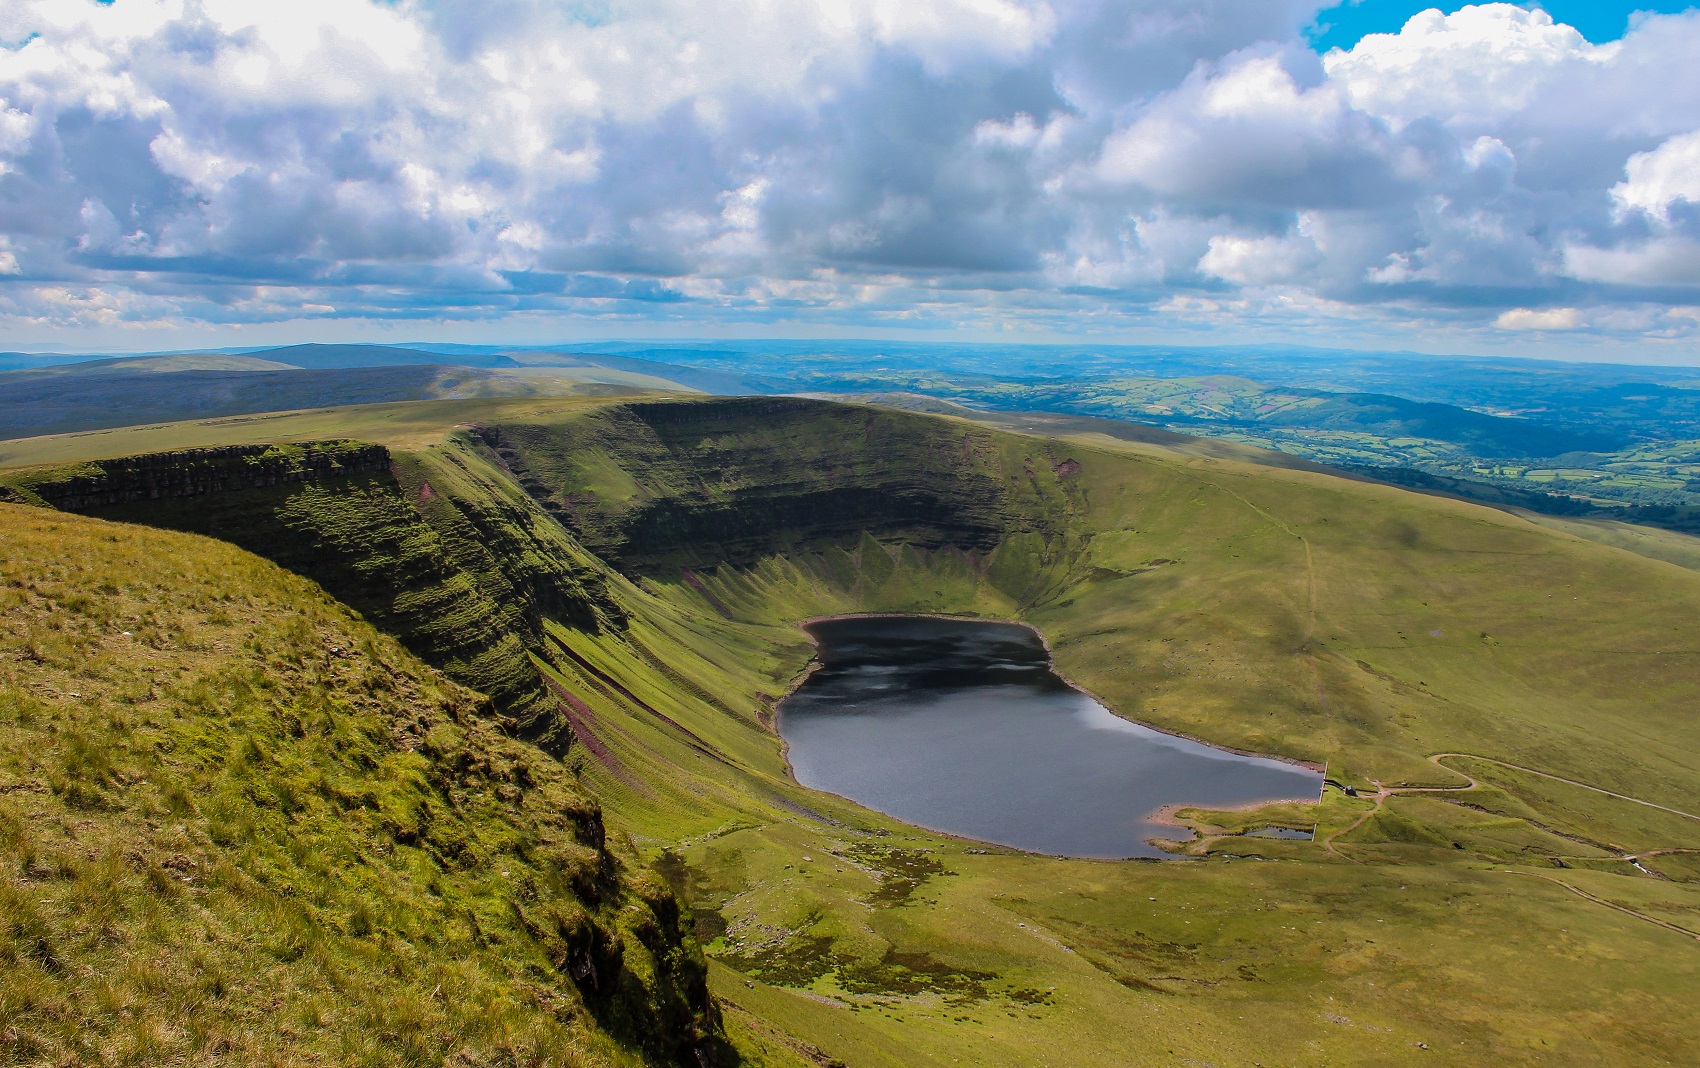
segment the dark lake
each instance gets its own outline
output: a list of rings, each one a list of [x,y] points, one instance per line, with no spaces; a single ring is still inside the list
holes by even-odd
[[[1321,774],[1292,764],[1231,753],[1128,722],[1069,685],[1052,671],[1046,649],[1034,631],[1017,624],[913,617],[857,617],[816,622],[805,627],[818,643],[820,667],[780,705],[778,722],[795,776],[804,785],[840,795],[918,826],[1034,852],[1073,857],[1118,858],[1168,856],[1147,838],[1186,838],[1185,830],[1151,821],[1157,809],[1170,804],[1221,808],[1282,799],[1317,799]]]

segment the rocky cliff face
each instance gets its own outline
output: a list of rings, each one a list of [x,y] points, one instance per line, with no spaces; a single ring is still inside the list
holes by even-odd
[[[929,549],[988,550],[1023,522],[1012,510],[988,432],[901,413],[794,398],[759,397],[620,405],[597,410],[568,425],[482,427],[477,433],[502,459],[528,493],[599,555],[631,573],[661,573],[684,567],[739,565],[802,545],[855,544],[864,534]]]
[[[243,445],[138,455],[70,468],[44,469],[15,476],[11,488],[19,499],[35,498],[40,502],[65,511],[86,512],[137,502],[182,499],[234,491],[319,482],[349,475],[387,470],[390,462],[388,451],[381,446],[345,441],[330,441],[289,446]]]
[[[439,524],[429,523],[397,479],[401,467],[383,446],[336,441],[190,450],[23,472],[5,480],[13,498],[99,517],[204,534],[228,541],[314,580],[461,683],[491,697],[516,733],[560,753],[570,743],[570,729],[528,656],[543,644],[530,600],[540,596],[567,617],[596,622],[597,608],[569,576],[507,575],[490,550],[503,540],[460,528],[469,522],[450,502],[439,502]],[[545,573],[549,568],[521,549],[512,554]]]

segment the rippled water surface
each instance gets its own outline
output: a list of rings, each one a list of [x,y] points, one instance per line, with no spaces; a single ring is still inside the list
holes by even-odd
[[[1299,766],[1222,751],[1123,720],[1058,678],[1035,632],[1016,624],[909,617],[861,617],[816,622],[807,628],[819,645],[821,667],[781,705],[778,723],[797,780],[921,826],[1036,852],[1067,856],[1117,858],[1166,855],[1148,841],[1149,837],[1183,838],[1186,832],[1150,819],[1162,805],[1236,806],[1260,801],[1317,798],[1321,775]]]

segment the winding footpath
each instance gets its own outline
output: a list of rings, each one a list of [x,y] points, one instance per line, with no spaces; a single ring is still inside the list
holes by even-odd
[[[1444,752],[1428,756],[1429,761],[1449,773],[1464,778],[1466,785],[1453,787],[1386,787],[1378,780],[1372,780],[1376,788],[1374,805],[1348,826],[1329,835],[1322,843],[1330,854],[1360,864],[1364,862],[1339,852],[1335,845],[1336,840],[1356,830],[1379,812],[1389,797],[1408,794],[1469,792],[1479,788],[1478,781],[1466,773],[1443,763],[1448,759],[1474,760],[1547,779],[1698,822],[1699,815],[1601,788],[1576,780],[1496,759],[1468,753]],[[1193,480],[1231,496],[1265,520],[1298,540],[1304,549],[1308,602],[1308,610],[1303,644],[1308,646],[1314,634],[1317,617],[1318,585],[1311,544],[1304,535],[1232,489],[1192,473]],[[1541,879],[1554,884],[1582,898],[1699,942],[1699,933],[1598,897],[1562,880],[1544,874],[1506,869],[1492,869],[1503,873]],[[1623,855],[1619,857],[1650,877],[1656,875],[1639,863],[1643,857],[1682,853],[1700,853],[1700,849],[1668,848]],[[1205,839],[1203,845],[1207,847],[1213,839]]]
[[[1602,899],[1561,880],[1543,874],[1503,869],[1501,873],[1537,878],[1557,885],[1587,900],[1647,922],[1696,941],[1700,941],[1700,933],[1670,923],[1618,904]]]
[[[1627,801],[1700,822],[1700,816],[1587,784],[1579,781],[1494,759],[1467,753],[1440,753],[1429,757],[1430,761],[1456,774],[1464,774],[1440,762],[1447,758],[1455,758],[1475,760],[1557,781],[1618,799]],[[1470,779],[1471,787],[1475,787],[1475,781]]]
[[[1594,786],[1572,779],[1476,754],[1445,752],[1431,755],[1428,759],[1438,767],[1466,779],[1466,785],[1451,787],[1386,787],[1378,780],[1371,780],[1376,787],[1374,805],[1351,824],[1329,835],[1322,843],[1329,853],[1359,864],[1363,862],[1340,852],[1335,846],[1335,841],[1360,827],[1379,812],[1389,797],[1408,794],[1465,792],[1477,789],[1480,783],[1466,773],[1443,763],[1446,759],[1474,760],[1548,779],[1699,822],[1700,815],[1676,809]],[[1700,933],[1598,897],[1560,879],[1540,873],[1503,869],[1492,869],[1502,873],[1541,879],[1561,887],[1582,898],[1700,942]],[[1641,857],[1700,852],[1694,849],[1672,848],[1649,850],[1620,857],[1648,875],[1654,875],[1640,864]]]

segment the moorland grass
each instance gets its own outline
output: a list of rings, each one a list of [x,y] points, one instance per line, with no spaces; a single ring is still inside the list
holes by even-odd
[[[700,956],[678,937],[668,889],[654,875],[631,874],[605,849],[598,807],[555,759],[496,730],[487,699],[454,685],[306,581],[219,541],[0,504],[0,1064],[606,1064],[664,1061],[701,1034]],[[603,989],[583,995],[569,974],[580,956],[602,967]]]
[[[1700,575],[1534,526],[1503,512],[1320,474],[1104,437],[1046,439],[856,413],[802,426],[723,420],[700,433],[622,452],[630,414],[531,404],[309,414],[248,429],[378,438],[396,447],[405,482],[516,510],[566,542],[591,489],[598,533],[615,546],[624,519],[671,497],[701,530],[737,532],[748,557],[735,565],[599,569],[621,625],[592,629],[544,615],[536,671],[579,706],[567,764],[688,906],[734,1039],[752,1063],[941,1064],[1684,1064],[1700,1057],[1686,1010],[1696,993],[1695,940],[1652,921],[1694,930],[1700,895],[1692,855],[1700,823],[1499,765],[1430,756],[1470,752],[1692,812],[1700,680]],[[791,781],[772,724],[774,704],[812,655],[798,619],[854,611],[922,611],[1026,620],[1047,636],[1060,670],[1123,715],[1232,747],[1319,761],[1367,795],[1252,813],[1183,812],[1203,834],[1188,861],[1108,863],[1040,858],[923,832]],[[928,478],[945,466],[940,443],[1001,488],[996,547],[972,551],[898,528],[815,540],[795,529],[760,546],[735,513],[753,499],[739,455],[812,489]],[[514,465],[453,425],[512,416]],[[1316,841],[1253,840],[1230,832],[1309,817]],[[1463,786],[1468,773],[1476,789],[1373,799],[1375,786]],[[908,468],[862,450],[924,447],[933,452]],[[101,763],[76,745],[68,758],[98,780]],[[502,480],[503,466],[537,483],[529,494]],[[1619,857],[1644,852],[1648,874]],[[554,500],[557,527],[533,494]]]

